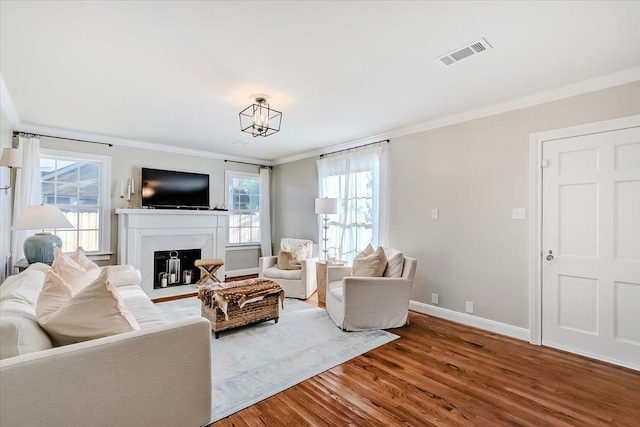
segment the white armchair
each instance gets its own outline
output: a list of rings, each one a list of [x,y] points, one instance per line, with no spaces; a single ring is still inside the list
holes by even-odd
[[[416,259],[404,256],[404,263],[401,277],[351,277],[351,267],[328,267],[328,273],[326,299],[326,307],[328,313],[339,328],[348,331],[354,331],[403,327],[407,322],[411,291],[417,263]]]
[[[316,268],[318,245],[312,243],[312,257],[301,260],[301,269],[297,270],[282,270],[277,267],[277,256],[263,257],[259,258],[259,277],[272,280],[280,284],[285,292],[285,296],[290,298],[307,299],[316,291],[317,287]],[[300,242],[312,242],[306,240],[285,238],[281,240],[288,242],[293,246]]]

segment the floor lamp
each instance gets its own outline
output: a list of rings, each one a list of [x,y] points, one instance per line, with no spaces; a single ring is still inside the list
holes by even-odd
[[[327,258],[327,243],[328,239],[327,235],[328,225],[328,219],[327,215],[332,214],[338,214],[338,198],[315,198],[315,213],[324,215],[323,218],[323,258],[326,262]]]

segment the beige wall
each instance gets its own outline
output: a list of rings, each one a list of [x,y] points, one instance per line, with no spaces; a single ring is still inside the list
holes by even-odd
[[[42,137],[40,146],[44,149],[51,149],[103,155],[111,157],[111,205],[112,209],[111,222],[111,250],[113,254],[109,263],[115,264],[117,259],[117,216],[112,212],[116,208],[124,207],[120,196],[120,182],[129,178],[134,178],[139,186],[142,167],[205,173],[210,175],[210,202],[212,206],[220,205],[224,202],[225,192],[225,170],[257,172],[259,167],[234,163],[226,163],[222,160],[135,148],[116,146],[110,147],[102,145]],[[242,257],[236,268],[258,268],[258,258],[253,250],[247,255]],[[138,193],[134,198],[134,207],[140,207],[140,196]]]
[[[13,188],[6,190],[0,190],[0,283],[4,280],[6,272],[7,261],[10,251],[10,235],[11,213],[10,207],[11,203],[11,196]],[[12,146],[12,134],[13,130],[4,112],[0,109],[0,154],[3,148],[8,148]],[[9,181],[10,173],[8,168],[2,167],[0,170],[0,188],[9,185]]]
[[[278,165],[273,167],[272,206],[272,243],[274,251],[274,255],[278,253],[280,240],[284,237],[308,239],[318,243],[318,218],[315,212],[315,199],[318,193],[316,158],[309,158],[294,162]]]
[[[511,220],[512,207],[525,207],[529,218],[529,140],[532,133],[622,117],[640,113],[640,81],[629,84],[506,113],[393,139],[390,145],[390,223],[389,245],[419,259],[412,299],[430,304],[432,291],[439,294],[441,307],[463,313],[465,301],[474,301],[474,315],[524,328],[528,328],[528,252],[529,246],[528,221]],[[318,237],[312,204],[317,191],[315,158],[278,166],[274,188],[278,202],[274,204],[274,236],[297,234]],[[430,213],[432,208],[439,208],[440,219],[432,221]]]

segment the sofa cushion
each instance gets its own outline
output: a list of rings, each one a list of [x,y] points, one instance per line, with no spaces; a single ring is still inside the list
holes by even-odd
[[[276,266],[268,268],[264,271],[263,275],[265,278],[274,279],[277,281],[277,279],[294,280],[302,280],[302,270],[281,270]]]
[[[28,269],[17,275],[10,276],[4,281],[0,287],[0,302],[9,299],[14,299],[23,301],[34,307],[36,305],[38,297],[43,285],[45,273],[51,269],[47,264],[37,263],[31,265]]]
[[[54,248],[54,260],[51,267],[53,271],[63,279],[65,283],[73,293],[77,293],[96,279],[100,274],[101,270],[96,264],[87,259],[82,248],[78,248],[72,257],[69,257],[60,250],[60,248]]]
[[[352,276],[363,277],[380,277],[382,276],[387,264],[387,260],[383,248],[379,247],[373,254],[368,255],[364,252],[360,253],[354,258],[352,272]]]
[[[162,315],[153,302],[149,298],[145,292],[137,285],[118,286],[118,292],[122,299],[124,305],[135,318],[140,328],[145,329],[156,326],[162,325],[167,323]]]
[[[51,340],[37,322],[33,308],[23,301],[19,302],[15,301],[3,301],[0,306],[1,313],[0,322],[0,359],[17,356],[43,350],[53,348]],[[19,306],[22,305],[24,309]]]
[[[387,259],[387,266],[382,276],[387,277],[400,278],[402,275],[404,264],[404,257],[403,253],[395,249],[383,247],[384,252]]]
[[[62,278],[52,271],[48,273],[36,308],[38,322],[50,336],[55,345],[64,345],[141,329],[135,318],[125,306],[116,288],[108,279],[108,269],[104,269],[97,279],[74,295],[70,295],[69,287],[65,283]]]

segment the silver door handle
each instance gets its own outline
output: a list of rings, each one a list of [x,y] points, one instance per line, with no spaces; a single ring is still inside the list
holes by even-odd
[[[546,258],[548,261],[552,261],[554,258],[553,253],[552,255],[552,250],[550,250],[549,249],[548,254]]]

